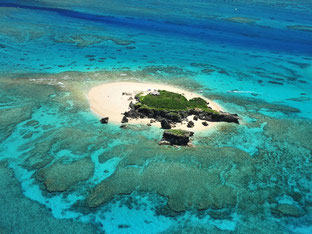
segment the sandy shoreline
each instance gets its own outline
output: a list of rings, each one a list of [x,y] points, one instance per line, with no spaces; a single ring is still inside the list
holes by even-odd
[[[91,111],[101,118],[104,117],[109,117],[109,123],[112,123],[120,125],[122,117],[124,112],[129,110],[129,104],[136,94],[142,92],[147,93],[151,90],[165,90],[174,92],[182,94],[188,99],[196,97],[200,97],[206,100],[211,108],[218,111],[223,110],[220,106],[208,99],[198,94],[194,93],[175,87],[169,85],[165,85],[154,83],[125,82],[114,82],[112,83],[107,83],[96,86],[91,89],[88,94],[88,99],[90,106]],[[213,122],[208,122],[209,126],[202,126],[202,120],[194,121],[193,116],[189,116],[188,119],[193,121],[195,125],[193,128],[187,128],[185,120],[182,124],[177,124],[175,128],[194,131],[200,131],[207,130],[213,127],[219,123]],[[150,119],[129,119],[129,124],[145,124],[150,123]],[[155,122],[157,123],[152,123],[152,126],[160,127],[160,122]]]

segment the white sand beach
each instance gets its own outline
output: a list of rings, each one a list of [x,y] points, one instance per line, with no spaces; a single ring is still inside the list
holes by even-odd
[[[140,92],[147,93],[154,90],[165,90],[173,92],[182,94],[188,99],[196,97],[200,97],[206,100],[211,108],[218,111],[223,110],[220,106],[208,99],[198,94],[175,87],[168,85],[153,83],[127,82],[113,82],[111,83],[105,83],[92,88],[88,93],[88,99],[90,106],[91,111],[101,118],[105,117],[109,117],[109,123],[120,124],[123,116],[124,112],[129,110],[129,104],[132,100],[134,103],[134,96]],[[192,120],[195,125],[192,129],[187,127],[187,122],[185,121],[181,124],[176,124],[175,128],[184,129],[182,130],[200,131],[207,130],[220,123],[212,122],[208,122],[209,126],[202,126],[202,120],[193,121],[193,117],[189,115],[188,120]],[[150,119],[144,118],[146,119],[129,119],[130,124],[146,124],[150,123]],[[155,122],[150,125],[160,127],[160,122]]]

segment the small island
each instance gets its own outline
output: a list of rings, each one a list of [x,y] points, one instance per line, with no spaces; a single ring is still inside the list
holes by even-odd
[[[126,128],[127,124],[142,124],[150,126],[156,126],[165,129],[162,140],[159,143],[163,145],[189,145],[190,137],[197,131],[201,131],[209,129],[218,122],[226,122],[239,124],[239,117],[235,114],[231,114],[224,111],[215,103],[200,95],[174,87],[165,85],[150,83],[122,82],[115,82],[98,86],[91,89],[88,95],[91,110],[101,117],[101,123],[105,124],[109,122],[120,124],[122,128]]]
[[[127,120],[127,118],[131,118],[135,119],[140,118],[147,118],[160,122],[163,129],[170,129],[178,123],[187,122],[187,127],[190,128],[194,127],[194,121],[200,120],[214,122],[230,122],[239,123],[238,116],[220,111],[217,111],[208,106],[209,103],[200,97],[196,97],[189,100],[181,94],[176,93],[164,90],[155,90],[145,95],[141,93],[135,95],[136,103],[130,102],[129,106],[130,110],[125,112],[123,120]],[[192,116],[193,121],[186,119],[190,116]],[[208,122],[202,122],[203,124],[208,126]]]
[[[188,146],[192,146],[191,142],[190,141],[190,136],[191,138],[194,134],[194,132],[182,130],[180,129],[170,129],[164,131],[162,139],[159,141],[159,145],[173,145]]]

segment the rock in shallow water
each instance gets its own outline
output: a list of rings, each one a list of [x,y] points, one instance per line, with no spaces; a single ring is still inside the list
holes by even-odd
[[[123,129],[128,129],[129,125],[127,124],[123,124],[119,127]]]
[[[177,129],[173,129],[171,130],[166,130],[164,131],[162,140],[158,143],[161,145],[170,145],[168,144],[175,145],[184,145],[182,146],[188,145],[188,144],[190,141],[190,137],[193,136],[194,133],[193,132]]]
[[[109,117],[105,117],[103,118],[99,121],[103,124],[107,124],[109,119]]]

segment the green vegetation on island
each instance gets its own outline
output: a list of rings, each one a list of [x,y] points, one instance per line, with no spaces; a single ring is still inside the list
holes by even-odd
[[[136,105],[141,105],[142,107],[156,110],[177,111],[186,111],[197,108],[202,110],[206,112],[211,112],[217,114],[218,114],[218,112],[213,110],[209,107],[208,108],[208,103],[203,99],[199,97],[198,97],[188,100],[182,95],[180,94],[164,90],[161,90],[155,93],[150,93],[146,95],[139,94],[136,96],[139,101]]]
[[[184,130],[178,129],[170,129],[165,131],[167,131],[167,133],[169,133],[179,136],[183,136],[187,133],[189,132]]]

